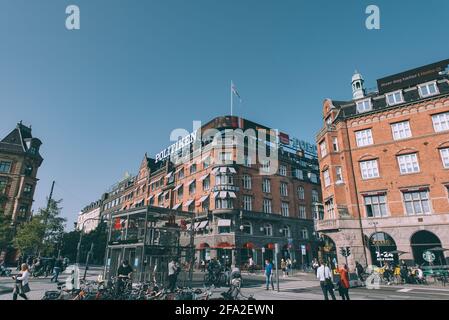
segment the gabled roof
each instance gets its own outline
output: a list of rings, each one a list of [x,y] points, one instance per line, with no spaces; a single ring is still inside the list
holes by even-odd
[[[11,153],[27,153],[32,145],[38,147],[43,143],[40,140],[32,137],[31,127],[28,127],[19,122],[15,128],[5,137],[0,141],[0,151]],[[29,154],[42,160],[42,157],[38,153],[33,155]]]

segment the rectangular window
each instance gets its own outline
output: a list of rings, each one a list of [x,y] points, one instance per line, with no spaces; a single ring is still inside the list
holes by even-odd
[[[363,130],[355,132],[356,136],[356,142],[358,147],[361,147],[371,145],[373,144],[372,130],[370,129],[365,129],[367,130]]]
[[[250,156],[246,155],[244,157],[244,165],[248,167],[250,167],[252,165],[252,161]]]
[[[294,170],[294,174],[297,179],[304,180],[304,175],[302,170],[301,169],[297,169],[297,168]]]
[[[406,121],[402,122],[391,124],[391,126],[393,137],[394,140],[398,140],[408,138],[412,136],[409,121]]]
[[[280,192],[281,196],[287,197],[288,195],[288,184],[283,182],[281,182],[280,187]]]
[[[210,176],[209,176],[203,180],[203,190],[206,191],[210,189]]]
[[[337,168],[336,166],[336,183],[343,183],[342,167],[338,166]]]
[[[449,112],[447,112],[445,113],[437,114],[432,116],[432,118],[434,129],[437,132],[448,131],[449,129]]]
[[[320,146],[321,157],[325,157],[327,155],[327,151],[326,142],[324,141],[322,142],[321,142],[319,146]]]
[[[300,200],[304,200],[305,198],[305,192],[304,187],[300,186],[297,189],[298,193],[298,197]]]
[[[266,213],[272,213],[272,207],[271,203],[272,203],[270,199],[264,199],[263,202],[263,212]]]
[[[377,178],[381,175],[379,175],[378,164],[377,160],[371,160],[367,161],[364,161],[360,162],[360,164],[362,179],[366,180],[367,179]]]
[[[265,193],[271,193],[271,189],[270,180],[268,179],[263,179],[262,190]]]
[[[410,154],[399,156],[397,157],[401,175],[402,174],[418,173],[420,170],[419,164],[416,152],[415,154]]]
[[[311,182],[314,183],[318,183],[318,176],[314,173],[309,173],[308,175]]]
[[[189,185],[189,195],[192,195],[196,193],[196,183],[195,181],[193,182]]]
[[[244,175],[242,179],[243,188],[247,190],[251,190],[252,186],[252,183],[251,176],[247,175]]]
[[[253,200],[252,196],[244,195],[243,198],[243,209],[248,211],[252,211],[252,204]]]
[[[403,103],[404,101],[402,93],[402,91],[398,91],[394,92],[386,94],[386,100],[388,104],[388,105],[392,106],[398,104]]]
[[[0,161],[0,173],[10,173],[11,167],[11,162],[5,161]]]
[[[325,170],[323,173],[324,184],[326,188],[327,187],[330,186],[331,182],[330,177],[329,170]]]
[[[287,167],[284,165],[280,165],[279,168],[279,174],[282,176],[287,176]]]
[[[319,202],[319,194],[317,190],[312,190],[312,202],[316,203]]]
[[[299,210],[298,214],[300,219],[306,219],[306,206],[302,205],[301,204],[298,208]]]
[[[418,86],[420,95],[423,98],[435,95],[439,93],[439,91],[436,82],[433,82],[424,84]]]
[[[333,145],[333,150],[334,152],[338,152],[339,150],[338,143],[338,139],[337,137],[333,137],[332,139]]]
[[[286,202],[282,202],[281,205],[281,215],[285,217],[289,217],[289,203]]]
[[[328,219],[335,219],[335,211],[334,207],[333,198],[330,198],[330,199],[326,201],[324,207],[325,207],[325,211]]]
[[[184,167],[183,169],[181,169],[178,175],[178,179],[183,179],[185,175],[184,171]],[[155,188],[154,184],[153,187],[154,188]]]
[[[449,148],[443,148],[445,149],[440,149],[440,152],[444,168],[449,168]]]
[[[23,194],[27,196],[31,195],[33,187],[31,184],[25,184],[23,191]]]
[[[366,215],[368,217],[383,217],[387,216],[387,214],[386,195],[384,194],[382,195],[366,196],[365,195],[364,200]]]
[[[190,174],[192,174],[196,172],[197,170],[197,166],[196,164],[192,164],[190,167]]]
[[[424,191],[403,192],[404,203],[407,215],[430,214],[429,191]]]
[[[219,160],[222,161],[232,161],[232,152],[221,152],[219,155]]]
[[[357,113],[362,113],[367,112],[372,110],[372,106],[371,99],[364,99],[366,100],[359,101],[356,103],[357,109]]]

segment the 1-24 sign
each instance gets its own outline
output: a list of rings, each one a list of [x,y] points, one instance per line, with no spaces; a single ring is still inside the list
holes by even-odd
[[[382,252],[376,251],[376,255],[377,261],[394,261],[394,257],[392,253],[388,252]]]

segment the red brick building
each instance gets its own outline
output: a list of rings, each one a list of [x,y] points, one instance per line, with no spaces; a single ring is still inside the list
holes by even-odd
[[[216,257],[226,263],[244,264],[251,255],[260,266],[263,258],[273,258],[274,244],[278,242],[281,255],[285,257],[289,256],[299,264],[310,262],[314,255],[315,245],[313,218],[319,216],[317,203],[321,203],[321,189],[319,183],[319,172],[315,146],[291,138],[287,135],[242,118],[228,116],[215,118],[184,139],[184,145],[190,145],[191,155],[179,163],[174,160],[174,154],[182,154],[172,146],[152,159],[145,155],[138,173],[133,179],[133,184],[123,191],[121,203],[121,215],[122,225],[128,229],[126,233],[112,230],[112,245],[110,256],[114,260],[125,257],[132,260],[135,254],[129,244],[134,241],[138,242],[139,231],[129,231],[129,225],[139,229],[139,222],[126,221],[123,217],[123,212],[145,206],[161,207],[166,209],[193,213],[195,232],[194,244],[197,250],[197,261]],[[261,136],[248,138],[226,135],[239,129],[245,132],[249,129],[265,131],[276,155],[276,163],[264,163],[266,171],[274,168],[273,174],[261,174],[261,164],[258,156],[253,158],[248,150],[252,148],[258,149],[257,143],[251,144],[250,140],[259,141]],[[213,137],[205,138],[205,134],[209,129],[222,140],[223,144],[217,145]],[[184,246],[191,240],[186,232],[180,240]],[[134,239],[122,239],[124,234],[138,238]],[[193,147],[199,142],[200,149]],[[245,151],[240,155],[239,147]],[[187,228],[190,222],[186,220]]]
[[[355,261],[371,264],[377,264],[387,261],[405,260],[410,263],[429,264],[424,258],[430,257],[433,265],[445,263],[444,253],[432,249],[438,247],[449,248],[449,85],[447,69],[449,59],[441,62],[408,71],[378,80],[378,91],[371,93],[365,91],[361,75],[356,72],[352,80],[353,99],[349,101],[338,101],[326,99],[323,106],[323,128],[317,135],[324,207],[324,218],[317,223],[317,231],[321,234],[325,244],[323,254],[327,258],[345,261],[339,250],[344,247],[351,247],[349,262],[353,267]]]

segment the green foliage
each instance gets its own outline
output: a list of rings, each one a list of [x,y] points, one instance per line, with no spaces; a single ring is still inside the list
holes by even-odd
[[[52,199],[49,203],[48,209],[44,208],[39,209],[37,214],[33,216],[31,220],[21,225],[14,240],[14,245],[23,254],[38,254],[39,252],[43,256],[47,256],[56,255],[64,232],[64,226],[66,219],[59,217],[62,209],[59,205],[61,204],[62,200],[57,201]]]
[[[8,247],[12,242],[13,229],[11,226],[11,221],[9,217],[5,216],[3,212],[1,210],[0,213],[0,252]]]

